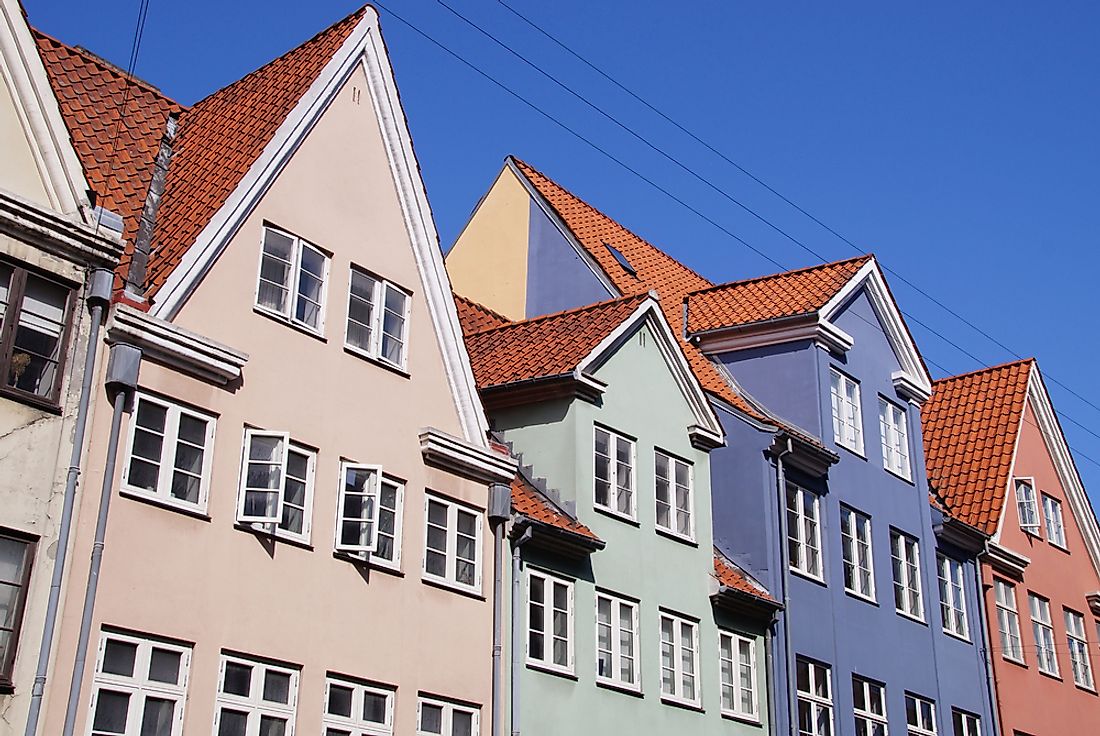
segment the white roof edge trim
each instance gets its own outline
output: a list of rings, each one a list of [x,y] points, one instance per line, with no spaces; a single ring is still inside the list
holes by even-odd
[[[488,448],[488,426],[475,384],[439,246],[439,241],[390,64],[381,39],[377,14],[370,8],[285,120],[257,160],[198,237],[162,287],[151,312],[154,316],[172,320],[307,136],[355,68],[363,66],[402,212],[424,289],[424,293],[443,358],[444,367],[466,441],[483,448]]]

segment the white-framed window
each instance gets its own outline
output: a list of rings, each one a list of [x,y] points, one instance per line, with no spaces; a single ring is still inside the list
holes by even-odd
[[[693,488],[693,470],[690,464],[657,450],[655,454],[655,478],[656,526],[670,533],[690,540],[694,539]]]
[[[1016,662],[1023,663],[1024,659],[1018,611],[1016,600],[1015,586],[996,578],[994,583],[1001,651],[1005,658]]]
[[[976,715],[962,711],[958,709],[952,709],[952,716],[953,736],[982,736],[980,718]]]
[[[128,449],[121,486],[128,492],[194,511],[206,512],[216,421],[213,417],[147,394],[139,392],[136,397],[127,443]]]
[[[893,572],[895,607],[898,613],[923,621],[924,612],[921,586],[919,544],[916,539],[892,529],[891,534],[892,568]]]
[[[873,601],[875,600],[871,523],[870,517],[847,507],[841,506],[841,527],[843,554],[844,585],[846,590],[858,596]]]
[[[528,570],[528,637],[527,652],[528,662],[544,667],[571,673],[574,667],[574,586],[573,581],[568,581],[534,570]]]
[[[371,564],[400,570],[402,536],[404,484],[397,480],[383,475],[381,479],[378,503],[375,548],[370,556]]]
[[[382,474],[382,466],[342,462],[341,467],[341,480],[338,503],[338,515],[335,533],[335,547],[337,551],[359,554],[371,553],[375,550],[378,513],[378,499]]]
[[[322,723],[324,736],[393,736],[394,690],[330,675],[326,679],[325,706]]]
[[[1017,479],[1015,483],[1018,515],[1021,527],[1025,532],[1038,536],[1040,532],[1040,525],[1037,499],[1034,487],[1029,480]]]
[[[964,639],[969,639],[969,633],[966,609],[964,579],[964,568],[961,562],[943,555],[937,555],[937,563],[941,609],[941,620],[944,631]]]
[[[640,690],[639,668],[637,654],[638,634],[638,604],[600,592],[596,593],[596,678],[600,681],[634,690]]]
[[[699,649],[699,623],[662,611],[659,618],[661,640],[660,649],[662,698],[697,705],[701,702],[697,677]]]
[[[91,714],[88,731],[91,736],[178,736],[182,733],[191,651],[189,647],[135,635],[104,631],[100,637],[91,697]]]
[[[1055,645],[1055,636],[1051,617],[1049,600],[1030,592],[1028,596],[1039,671],[1054,676],[1058,676],[1059,671]]]
[[[757,694],[757,673],[755,641],[751,638],[725,631],[719,631],[719,641],[721,710],[724,713],[752,720],[759,720],[759,708]]]
[[[594,430],[594,502],[596,507],[632,519],[636,518],[636,508],[634,488],[635,445],[632,440],[597,426]]]
[[[831,670],[827,665],[799,657],[796,663],[797,706],[798,730],[799,736],[833,736],[833,708]]]
[[[857,736],[887,736],[888,728],[885,687],[880,683],[856,676],[852,677],[853,696],[853,703],[855,727]]]
[[[1057,546],[1063,548],[1067,547],[1063,518],[1061,502],[1049,495],[1044,493],[1042,497],[1042,504],[1047,540]]]
[[[418,699],[417,733],[434,736],[476,736],[479,732],[479,711],[475,708],[422,696]]]
[[[817,495],[792,483],[787,483],[786,491],[787,501],[787,528],[789,564],[791,569],[819,580],[822,579],[822,563],[820,533],[820,501]]]
[[[299,670],[241,656],[222,653],[221,657],[215,716],[214,735],[219,736],[294,736],[299,679]]]
[[[1064,608],[1064,617],[1067,634],[1068,646],[1074,681],[1078,686],[1089,689],[1094,689],[1094,683],[1084,618],[1081,614]]]
[[[935,705],[932,701],[919,696],[907,693],[905,697],[906,711],[906,718],[909,736],[936,736]]]
[[[911,479],[911,467],[909,455],[909,443],[907,421],[907,415],[906,410],[880,396],[879,405],[880,435],[883,457],[884,468],[907,480]]]
[[[423,573],[425,578],[467,590],[480,591],[481,585],[482,515],[474,510],[438,496],[427,495],[425,501],[425,551]]]
[[[861,411],[860,388],[858,383],[835,369],[830,369],[830,386],[834,439],[837,444],[862,455],[863,451],[862,416]]]
[[[311,528],[312,502],[316,457],[314,452],[291,443],[288,433],[246,429],[245,436],[237,521],[246,524],[260,525],[272,529],[275,535],[308,542]]]
[[[256,298],[257,308],[319,333],[324,329],[326,285],[328,279],[329,257],[320,250],[302,239],[270,226],[264,226]]]
[[[348,315],[345,338],[345,344],[350,349],[403,370],[407,363],[409,310],[412,296],[406,290],[386,280],[352,266],[350,276]]]

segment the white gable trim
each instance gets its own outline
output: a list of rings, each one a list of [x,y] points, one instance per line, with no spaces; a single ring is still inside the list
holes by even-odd
[[[0,0],[0,72],[11,93],[20,122],[31,145],[35,162],[53,208],[59,212],[86,220],[88,185],[48,79],[45,68],[22,12],[19,0]]]
[[[688,403],[696,419],[696,425],[688,429],[694,434],[698,434],[715,445],[723,445],[725,441],[723,428],[706,394],[693,373],[657,301],[651,297],[645,300],[580,362],[574,372],[575,377],[580,381],[582,376],[602,363],[619,345],[622,338],[641,324],[648,324],[652,330],[658,347],[670,370],[678,387]]]
[[[362,64],[396,188],[423,286],[424,294],[443,357],[445,370],[467,442],[483,448],[488,447],[487,426],[459,326],[457,314],[439,246],[439,241],[390,65],[380,33],[377,14],[371,7],[293,110],[240,183],[197,238],[159,292],[151,313],[157,317],[172,320],[244,222],[323,114],[352,72]]]

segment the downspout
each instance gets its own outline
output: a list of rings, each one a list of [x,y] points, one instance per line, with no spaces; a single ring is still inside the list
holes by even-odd
[[[796,730],[797,699],[796,688],[790,686],[795,680],[795,666],[791,641],[789,613],[790,609],[789,586],[789,561],[787,555],[787,545],[788,531],[787,527],[785,470],[783,458],[793,452],[791,439],[787,436],[785,449],[776,454],[778,510],[780,533],[779,543],[780,553],[782,589],[782,597],[784,609],[783,632],[784,655],[788,684],[785,690],[788,700],[788,731],[793,735]]]
[[[109,398],[114,406],[101,488],[101,496],[89,571],[63,731],[63,736],[73,736],[80,699],[81,689],[92,625],[95,601],[102,560],[110,502],[113,490],[118,447],[123,414],[129,411],[137,381],[142,354],[139,349],[131,345],[119,343],[111,347],[105,382]]]
[[[512,579],[511,624],[512,633],[511,648],[511,691],[510,700],[511,736],[520,736],[520,682],[523,665],[524,640],[522,627],[519,623],[519,615],[522,605],[522,566],[521,549],[532,537],[532,531],[529,526],[519,538],[513,542],[512,561]]]
[[[104,312],[109,303],[115,274],[105,269],[95,269],[89,276],[86,302],[90,308],[91,322],[84,364],[73,437],[73,443],[64,492],[59,534],[41,640],[37,667],[24,736],[35,736],[39,720],[48,672],[69,543],[75,498],[81,467],[81,462],[99,343],[99,335]]]
[[[511,490],[508,485],[494,484],[490,487],[488,517],[493,530],[494,542],[493,621],[492,669],[492,736],[502,736],[502,671],[503,585],[503,574],[505,547],[505,531],[511,516]]]
[[[987,695],[989,699],[992,732],[995,736],[1001,733],[999,721],[999,694],[996,688],[991,655],[991,645],[987,614],[987,610],[981,572],[980,561],[976,555],[974,574],[980,619],[980,627],[982,634],[983,652],[982,657],[985,670],[987,690]],[[987,553],[989,540],[987,539],[984,545],[983,553]]]
[[[767,676],[765,679],[766,695],[768,704],[768,714],[769,732],[776,733],[776,715],[777,711],[774,699],[775,690],[772,676]],[[767,673],[774,673],[773,649],[774,625],[769,625],[768,629],[765,633],[765,664]]]

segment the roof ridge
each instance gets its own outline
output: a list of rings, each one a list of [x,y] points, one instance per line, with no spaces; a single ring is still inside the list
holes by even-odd
[[[574,315],[609,307],[617,304],[636,300],[640,302],[650,298],[656,299],[655,295],[650,292],[643,292],[637,294],[629,295],[556,312],[516,321],[512,321],[507,324],[499,325],[480,330],[469,334],[466,338],[479,337],[493,331],[533,324],[567,315]]]
[[[515,321],[481,303],[476,301],[457,292],[452,289],[452,294],[455,299],[461,300],[474,307],[487,313],[492,316],[510,324],[515,322]],[[506,325],[498,325],[498,327]]]
[[[700,295],[728,288],[733,288],[763,281],[792,276],[841,265],[858,261],[868,261],[875,258],[873,252],[849,258],[785,271],[717,284],[710,287],[689,292],[688,296]]]
[[[1037,363],[1036,357],[1029,357],[1006,362],[992,366],[988,366],[971,371],[937,379],[933,382],[933,386],[963,379],[975,377],[983,373],[999,371],[1029,363],[1033,364]]]

